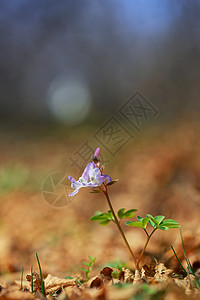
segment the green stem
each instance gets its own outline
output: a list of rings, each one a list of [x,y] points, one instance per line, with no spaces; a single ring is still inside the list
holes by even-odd
[[[31,266],[31,291],[33,294],[33,266]]]
[[[147,239],[144,247],[137,262],[137,265],[139,269],[139,264],[142,258],[147,247],[151,237],[156,230],[158,228],[156,228],[151,232],[150,236],[147,232],[145,228],[145,232],[147,235]]]
[[[21,280],[21,290],[23,290],[23,279],[24,267],[22,267]]]
[[[36,256],[39,268],[41,281],[41,292],[45,297],[45,292],[43,278],[42,271],[39,259],[37,252],[36,251]]]
[[[181,267],[187,276],[187,271],[186,270],[181,263],[180,260],[177,255],[172,245],[171,244],[171,248],[175,256]]]
[[[104,184],[104,191],[103,191],[105,195],[107,201],[110,209],[113,215],[115,222],[122,237],[130,253],[132,258],[133,258],[134,263],[137,270],[140,271],[138,266],[137,261],[132,251],[130,246],[122,229],[119,222],[117,217],[112,206],[108,193],[107,188]]]

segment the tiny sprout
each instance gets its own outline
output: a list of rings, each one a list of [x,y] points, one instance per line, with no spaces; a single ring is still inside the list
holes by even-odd
[[[81,263],[89,268],[85,269],[86,268],[81,268],[82,271],[85,272],[86,276],[86,280],[84,281],[88,281],[89,279],[90,274],[91,272],[96,259],[97,258],[92,258],[92,256],[89,256],[90,261],[89,263],[85,262]]]

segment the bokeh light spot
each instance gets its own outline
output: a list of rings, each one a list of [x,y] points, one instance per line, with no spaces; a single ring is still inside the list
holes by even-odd
[[[81,123],[87,116],[90,110],[91,106],[91,98],[89,90],[86,84],[82,80],[75,78],[76,79],[67,78],[67,76],[59,76],[52,81],[48,91],[48,105],[54,118],[59,121],[71,125],[75,125]]]

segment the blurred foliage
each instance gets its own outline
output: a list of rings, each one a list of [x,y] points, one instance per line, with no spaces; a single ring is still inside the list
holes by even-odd
[[[40,188],[41,183],[44,177],[44,173],[43,175],[42,172],[29,170],[31,169],[30,168],[23,164],[19,163],[7,163],[0,168],[0,195],[3,195],[9,192],[16,191],[22,189],[24,190],[22,191],[32,191],[39,190]]]

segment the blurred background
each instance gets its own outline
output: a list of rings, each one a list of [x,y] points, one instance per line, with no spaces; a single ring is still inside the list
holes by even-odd
[[[71,203],[67,205],[68,184],[66,175],[80,176],[84,163],[89,159],[90,155],[76,167],[72,162],[88,140],[92,150],[101,145],[103,161],[107,162],[106,173],[121,180],[111,190],[115,208],[139,208],[138,215],[153,214],[162,214],[182,222],[193,262],[199,253],[198,226],[200,180],[199,122],[200,34],[200,1],[146,0],[77,1],[73,0],[18,0],[12,1],[0,0],[0,7],[0,150],[0,254],[1,258],[0,271],[2,275],[20,271],[22,266],[28,269],[31,264],[35,264],[35,251],[39,253],[45,271],[66,274],[78,272],[82,260],[87,260],[88,254],[97,257],[97,265],[116,260],[128,261],[129,257],[121,241],[112,225],[107,228],[92,223],[88,220],[96,210],[108,210],[105,201],[98,195],[88,194],[88,190],[79,193]],[[109,149],[99,142],[102,126],[111,115],[125,127],[121,137],[124,141],[122,147]],[[140,124],[131,124],[127,118],[123,118],[119,110],[131,94],[139,91],[140,98],[151,110],[147,117],[140,115]],[[179,247],[180,240],[178,232],[174,230],[172,234],[157,235],[155,242],[160,245],[158,250],[153,242],[146,259],[149,263],[155,257],[172,265],[169,240]],[[137,254],[141,250],[144,236],[138,232],[126,228],[128,237]],[[63,186],[67,193],[63,196]],[[57,195],[62,196],[57,203]]]
[[[187,107],[194,110],[199,107],[199,91],[198,87],[200,74],[199,23],[200,1],[187,1],[175,2],[171,0],[163,1],[153,0],[150,5],[148,0],[91,1],[47,0],[42,1],[36,0],[32,1],[18,0],[12,2],[1,0],[0,5],[1,30],[0,39],[1,46],[0,59],[0,109],[1,119],[35,120],[43,122],[51,120],[64,121],[68,123],[75,123],[83,121],[97,109],[100,114],[105,111],[109,113],[113,107],[118,105],[134,90],[139,90],[156,104],[162,112],[162,116],[178,114]]]

